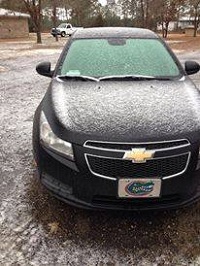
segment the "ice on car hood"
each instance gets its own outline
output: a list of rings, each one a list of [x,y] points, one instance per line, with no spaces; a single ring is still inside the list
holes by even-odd
[[[64,81],[57,78],[52,81],[51,91],[50,89],[54,112],[56,116],[61,123],[69,132],[78,134],[87,140],[89,137],[93,139],[130,141],[143,140],[148,140],[154,138],[160,139],[172,137],[200,130],[200,96],[198,91],[190,80],[175,81],[106,81],[97,82],[89,81]]]

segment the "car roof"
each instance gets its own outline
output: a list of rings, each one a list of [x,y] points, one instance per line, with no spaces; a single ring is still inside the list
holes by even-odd
[[[79,29],[73,34],[72,38],[74,39],[78,39],[105,38],[159,38],[157,34],[150,30],[141,28],[127,27],[99,27],[97,28],[91,28]]]

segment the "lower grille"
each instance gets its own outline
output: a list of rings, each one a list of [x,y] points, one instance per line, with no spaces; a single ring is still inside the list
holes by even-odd
[[[140,204],[151,203],[158,202],[162,203],[167,202],[165,203],[173,202],[179,200],[180,200],[180,196],[176,194],[172,195],[164,196],[160,198],[150,198],[144,199],[146,198],[140,199],[123,199],[112,196],[94,196],[92,202],[98,204],[109,204],[113,205],[121,203],[122,203],[128,204],[126,203]]]
[[[89,168],[93,174],[105,177],[112,177],[117,179],[120,178],[149,178],[158,177],[162,178],[171,177],[183,173],[186,169],[188,164],[189,158],[189,153],[185,154],[175,156],[150,160],[145,163],[137,164],[131,162],[131,161],[116,159],[105,158],[92,155],[86,155]]]
[[[120,207],[118,206],[120,206],[126,209],[131,209],[137,207],[144,207],[148,208],[148,206],[154,206],[154,208],[157,204],[160,205],[167,205],[177,203],[181,201],[181,197],[179,195],[175,194],[173,195],[164,196],[160,198],[139,199],[121,199],[116,197],[106,196],[94,196],[92,203],[96,205],[107,206],[113,207],[114,206]]]

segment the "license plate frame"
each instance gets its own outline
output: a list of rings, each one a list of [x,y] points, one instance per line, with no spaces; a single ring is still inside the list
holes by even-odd
[[[121,198],[138,198],[136,199],[143,198],[159,198],[161,194],[162,180],[159,178],[120,178],[118,182],[118,197]]]

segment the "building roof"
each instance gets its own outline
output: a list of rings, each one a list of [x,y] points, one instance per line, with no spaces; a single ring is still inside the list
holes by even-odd
[[[31,16],[28,14],[14,11],[1,8],[0,9],[0,17],[21,17],[28,18]]]
[[[158,35],[154,33],[154,32],[147,29],[138,28],[124,27],[101,27],[97,28],[92,28],[78,29],[73,35],[73,39],[95,38],[135,38],[133,37],[140,38],[158,38]]]

